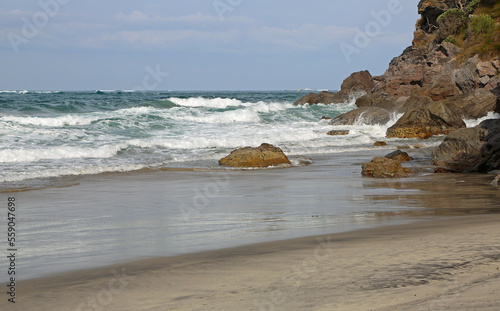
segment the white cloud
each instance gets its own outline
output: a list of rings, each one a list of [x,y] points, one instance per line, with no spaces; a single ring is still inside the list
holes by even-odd
[[[119,20],[133,22],[138,22],[151,21],[151,18],[146,14],[136,10],[137,11],[133,11],[131,14],[127,15],[121,12],[120,12],[117,14],[116,14],[115,18]]]
[[[211,23],[219,23],[217,24],[225,23],[229,24],[234,23],[252,23],[256,21],[248,17],[240,16],[233,16],[226,19],[222,22],[218,17],[211,15],[204,14],[200,12],[193,14],[183,16],[175,17],[150,16],[143,12],[135,10],[128,15],[122,12],[117,13],[115,16],[116,19],[121,21],[137,23],[140,22],[152,22],[175,23],[188,23],[192,24]]]

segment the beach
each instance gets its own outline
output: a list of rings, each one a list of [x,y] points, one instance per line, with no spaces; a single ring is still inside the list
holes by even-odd
[[[8,301],[9,295],[4,293],[0,306],[9,310],[342,310],[496,310],[500,285],[498,231],[500,191],[489,184],[494,176],[486,174],[426,174],[428,150],[410,149],[416,159],[412,166],[422,171],[409,179],[384,180],[361,177],[359,163],[367,154],[318,157],[310,166],[281,169],[221,172],[190,170],[165,170],[78,177],[64,180],[65,186],[11,193],[24,207],[26,216],[32,220],[21,227],[25,231],[18,256],[15,305]],[[155,211],[163,197],[193,199],[189,193],[173,194],[193,188],[202,189],[209,181],[216,185],[218,179],[221,187],[218,195],[210,198],[211,202],[192,215],[182,214],[174,204],[175,212]],[[60,219],[53,223],[36,218],[56,210]],[[237,210],[238,223],[232,229],[229,209]],[[182,231],[182,227],[197,228],[198,232]],[[337,200],[332,208],[325,204],[333,198]],[[106,215],[95,214],[106,205]],[[245,206],[253,211],[253,220],[245,210]],[[129,226],[129,219],[135,219],[133,231]],[[226,219],[211,222],[225,213]],[[311,193],[322,199],[311,201]],[[334,191],[341,184],[342,194]],[[134,197],[144,204],[139,208]],[[71,218],[72,213],[78,214],[81,218]],[[273,185],[280,188],[264,191]],[[171,189],[162,195],[161,189]],[[173,216],[172,224],[165,222]]]
[[[142,260],[95,269],[72,272],[18,283],[17,304],[11,304],[2,298],[0,308],[10,310],[256,310],[497,310],[500,287],[499,250],[500,233],[498,229],[499,214],[448,217],[444,219],[423,221],[410,224],[382,227],[336,234],[257,244],[172,257]]]

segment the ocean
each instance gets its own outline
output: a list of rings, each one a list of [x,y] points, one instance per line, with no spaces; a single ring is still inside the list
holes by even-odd
[[[294,91],[256,92],[150,92],[146,93],[119,91],[73,92],[0,92],[0,183],[5,187],[23,188],[36,187],[51,179],[67,176],[100,174],[106,172],[128,172],[147,168],[176,167],[215,167],[218,160],[237,147],[257,146],[264,142],[281,147],[292,159],[297,156],[367,150],[372,149],[375,141],[384,138],[385,130],[390,124],[379,126],[348,126],[352,133],[347,137],[334,137],[325,135],[332,128],[326,120],[321,121],[322,116],[334,117],[355,108],[354,102],[337,105],[293,106],[293,102],[305,93]]]
[[[410,188],[395,189],[394,184],[360,177],[360,165],[375,156],[381,156],[402,145],[409,147],[417,161],[429,161],[428,155],[420,155],[417,151],[438,145],[444,137],[434,137],[428,140],[385,139],[385,130],[397,121],[397,115],[387,124],[373,125],[330,126],[323,116],[332,118],[355,108],[354,101],[336,105],[293,106],[294,101],[307,93],[303,91],[139,92],[121,91],[67,92],[3,91],[0,95],[0,189],[5,202],[9,196],[16,198],[20,277],[26,279],[64,271],[101,266],[117,262],[157,256],[167,256],[253,243],[337,232],[403,221],[400,217],[389,217],[387,212],[398,214],[428,208],[422,201],[397,199],[420,190]],[[260,145],[265,142],[281,147],[294,166],[284,169],[237,170],[220,167],[217,161],[235,148]],[[348,136],[330,136],[325,133],[333,129],[348,129]],[[1,228],[7,228],[6,213],[0,215]],[[377,140],[387,141],[389,146],[374,147]],[[467,120],[471,127],[481,120]]]

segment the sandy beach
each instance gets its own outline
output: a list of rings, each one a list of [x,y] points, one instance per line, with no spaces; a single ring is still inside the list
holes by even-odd
[[[499,214],[456,216],[445,219],[423,221],[405,225],[390,226],[331,235],[265,243],[173,257],[143,260],[102,268],[68,273],[19,283],[16,305],[8,303],[6,294],[0,302],[1,310],[235,310],[498,310],[500,285]]]

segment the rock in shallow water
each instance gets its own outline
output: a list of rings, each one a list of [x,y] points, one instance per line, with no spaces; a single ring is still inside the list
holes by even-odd
[[[370,162],[364,163],[362,166],[362,174],[363,176],[379,178],[402,178],[409,177],[409,174],[414,172],[409,169],[403,167],[399,161],[394,160],[386,158],[385,157],[381,158],[376,157]]]
[[[462,129],[452,132],[448,135],[437,149],[433,151],[433,164],[437,166],[437,171],[442,172],[486,172],[500,168],[500,119],[490,119],[482,122],[477,126],[473,128]]]
[[[234,150],[226,157],[220,160],[218,164],[232,167],[265,167],[283,165],[281,164],[291,165],[290,161],[280,148],[274,146],[263,142],[258,148],[246,147]]]
[[[436,104],[423,107],[416,107],[410,110],[406,113],[391,127],[387,131],[387,137],[410,138],[428,138],[434,135],[444,135],[461,128],[465,128],[466,126],[460,115],[453,111],[442,103],[436,103]]]
[[[344,136],[349,134],[351,132],[348,130],[334,130],[330,131],[326,134],[333,136]]]
[[[396,151],[390,153],[385,156],[385,158],[386,158],[398,161],[399,162],[404,162],[411,161],[414,159],[408,155],[409,154],[400,150],[396,150]]]

